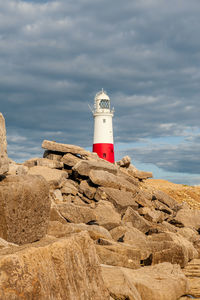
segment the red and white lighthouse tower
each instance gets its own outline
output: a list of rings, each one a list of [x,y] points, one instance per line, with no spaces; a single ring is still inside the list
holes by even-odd
[[[98,92],[95,97],[94,102],[94,108],[93,112],[94,122],[94,131],[93,148],[93,152],[96,152],[100,158],[104,159],[112,163],[114,163],[114,150],[113,133],[112,118],[114,114],[114,109],[111,110],[110,105],[110,99],[104,90],[102,88],[102,91]]]

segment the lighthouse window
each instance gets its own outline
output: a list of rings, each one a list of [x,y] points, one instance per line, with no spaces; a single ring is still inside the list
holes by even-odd
[[[109,100],[103,99],[101,100],[99,106],[100,104],[100,108],[105,109],[109,109],[110,108],[109,105]]]
[[[103,119],[103,123],[106,123],[106,119]]]
[[[106,153],[103,153],[103,158],[106,158]]]

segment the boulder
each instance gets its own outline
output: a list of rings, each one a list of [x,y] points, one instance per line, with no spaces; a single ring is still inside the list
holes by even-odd
[[[187,294],[189,288],[188,285],[188,281],[178,265],[173,265],[169,263],[164,263],[154,266],[147,266],[136,270],[132,270],[127,268],[118,267],[102,265],[102,273],[105,284],[109,290],[111,296],[115,299],[147,300],[176,300],[183,295]]]
[[[140,267],[140,265],[141,255],[139,250],[134,248],[134,247],[127,244],[121,243],[117,243],[112,241],[108,241],[103,239],[99,239],[97,242],[96,248],[97,254],[99,257],[100,263],[109,265],[126,267],[129,268],[136,269]]]
[[[90,180],[95,184],[99,186],[115,188],[116,189],[122,189],[135,193],[138,189],[138,187],[132,184],[124,178],[121,176],[117,176],[106,171],[98,170],[91,170],[89,174]]]
[[[104,227],[96,225],[88,225],[81,223],[80,224],[66,223],[65,225],[57,221],[54,221],[49,223],[48,232],[48,234],[53,236],[57,238],[64,237],[66,237],[72,234],[77,233],[83,231],[87,231],[90,236],[93,240],[96,240],[101,238],[105,239],[109,239],[112,240],[112,238],[109,232]]]
[[[9,163],[9,168],[8,175],[26,175],[28,172],[28,167],[18,164],[14,163]]]
[[[62,169],[64,165],[63,164],[63,163],[57,160],[53,160],[46,158],[34,158],[29,160],[28,160],[24,162],[24,166],[26,166],[30,168],[36,166],[40,166],[47,167],[53,169]]]
[[[117,165],[124,168],[128,168],[130,166],[131,162],[131,158],[128,156],[124,156],[120,161],[116,162]]]
[[[188,294],[193,296],[191,297],[189,298],[191,299],[193,297],[193,299],[199,299],[200,297],[200,259],[195,259],[193,260],[187,264],[187,265],[183,270],[184,273],[188,279],[189,283],[189,290]]]
[[[94,212],[96,216],[96,220],[98,224],[104,227],[108,230],[110,230],[115,227],[120,225],[121,223],[121,218],[120,214],[115,211],[113,204],[107,201],[102,200],[100,201],[99,201],[95,209],[94,208]]]
[[[160,211],[157,211],[153,209],[151,209],[148,207],[141,207],[138,211],[140,215],[144,217],[147,220],[154,223],[162,222],[164,219],[164,213]]]
[[[57,208],[60,213],[68,222],[75,223],[86,223],[95,222],[97,218],[95,213],[94,210],[88,207],[75,205],[73,203],[67,204],[69,203],[63,203],[61,204],[57,204]]]
[[[171,209],[176,211],[178,210],[180,206],[175,199],[174,199],[162,191],[154,191],[153,196],[154,199],[158,199],[157,200],[165,205],[166,205]]]
[[[65,180],[63,183],[61,190],[61,193],[64,194],[68,195],[69,194],[74,195],[74,196],[78,194],[78,190],[76,186],[73,182],[74,181],[69,180]]]
[[[57,201],[63,202],[63,197],[60,189],[55,189],[53,192],[54,200]]]
[[[136,209],[138,208],[138,204],[134,201],[134,196],[136,193],[129,192],[122,190],[118,190],[113,188],[99,187],[97,191],[98,196],[97,195],[96,199],[101,199],[102,197],[102,195],[106,196],[106,200],[110,202],[114,205],[118,212],[122,213],[126,210],[128,206],[133,207],[131,208]],[[98,198],[99,195],[100,198]]]
[[[131,222],[132,226],[137,229],[144,233],[148,232],[148,231],[152,226],[150,222],[145,219],[141,216],[140,216],[138,212],[135,211],[130,207],[129,206],[125,213],[122,219],[122,220],[124,224]]]
[[[68,153],[64,155],[61,160],[64,164],[70,167],[72,167],[80,161],[81,161],[81,158],[76,156],[77,155],[70,154],[72,153]]]
[[[67,144],[58,143],[53,141],[44,140],[42,144],[42,148],[53,151],[58,152],[64,153],[68,153],[77,154],[83,156],[90,156],[91,153],[78,146]]]
[[[43,158],[45,158],[56,161],[61,161],[62,157],[63,157],[63,153],[62,152],[58,152],[49,150],[45,150],[43,156]]]
[[[109,231],[113,239],[117,242],[119,242],[131,245],[132,246],[136,249],[138,249],[140,250],[141,260],[145,261],[145,259],[147,264],[147,260],[150,256],[152,252],[148,244],[148,240],[146,235],[137,229],[131,226],[132,227],[123,226],[119,226]]]
[[[8,300],[15,299],[34,299],[41,300],[48,299],[71,300],[79,299],[110,300],[109,295],[103,282],[100,267],[93,242],[87,233],[74,234],[72,237],[61,239],[50,238],[35,244],[28,245],[8,254],[4,249],[0,251],[0,267],[1,271],[0,290],[0,299]]]
[[[7,146],[6,133],[5,120],[1,112],[0,115],[0,151],[1,155],[0,160],[0,175],[2,175],[9,171],[9,162],[7,154]]]
[[[89,176],[91,170],[97,170],[106,171],[109,173],[113,174],[117,174],[118,170],[118,169],[116,166],[109,162],[104,160],[97,160],[99,161],[91,160],[82,160],[76,164],[73,168],[73,170],[77,172],[79,175],[84,176]]]
[[[0,182],[0,236],[7,241],[19,244],[23,244],[33,242],[42,238],[46,234],[48,222],[49,220],[50,210],[49,187],[45,179],[41,176],[26,175],[24,176],[10,176]]]
[[[189,208],[187,209],[183,208],[178,211],[175,218],[174,217],[174,221],[182,224],[182,227],[187,227],[192,228],[198,230],[200,229],[200,210],[191,209]]]
[[[96,192],[96,188],[89,185],[88,182],[89,181],[84,180],[82,181],[81,182],[79,187],[79,191],[84,194],[87,198],[92,199],[93,199]]]
[[[47,167],[37,166],[33,166],[35,167],[30,168],[28,172],[28,174],[33,175],[39,175],[43,176],[50,185],[51,186],[55,188],[59,187],[59,186],[62,182],[63,181],[67,178],[68,178],[68,173],[64,171],[55,169],[51,169]]]

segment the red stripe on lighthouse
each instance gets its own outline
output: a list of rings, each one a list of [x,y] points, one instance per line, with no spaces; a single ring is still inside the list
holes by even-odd
[[[95,143],[97,144],[93,144],[93,152],[96,152],[97,153],[99,157],[112,163],[114,163],[114,145],[109,143]]]

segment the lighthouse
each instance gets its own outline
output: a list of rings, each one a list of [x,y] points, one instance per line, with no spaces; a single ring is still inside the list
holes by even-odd
[[[96,152],[100,158],[104,159],[112,163],[114,163],[114,150],[113,133],[112,118],[114,114],[114,109],[111,110],[110,105],[110,98],[102,88],[102,91],[98,92],[95,97],[94,102],[94,108],[93,112],[94,122],[94,131],[93,148],[93,152]]]

